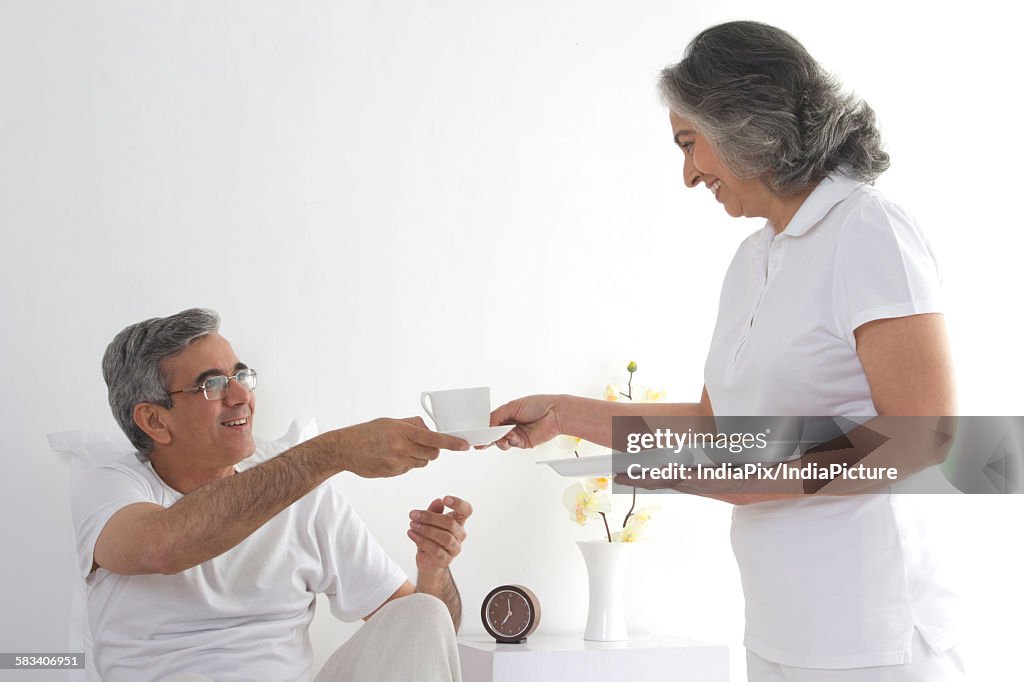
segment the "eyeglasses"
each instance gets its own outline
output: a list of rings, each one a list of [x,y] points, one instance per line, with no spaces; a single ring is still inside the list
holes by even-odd
[[[226,393],[230,381],[234,380],[251,393],[256,389],[257,381],[257,371],[247,368],[239,371],[231,377],[222,375],[209,377],[196,387],[169,392],[168,396],[179,393],[196,393],[202,391],[206,400],[221,400]]]

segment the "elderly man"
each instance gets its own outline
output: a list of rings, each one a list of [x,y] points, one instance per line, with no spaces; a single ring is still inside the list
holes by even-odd
[[[219,317],[210,310],[190,309],[169,317],[146,320],[122,330],[105,351],[103,370],[113,414],[139,453],[87,473],[73,493],[72,508],[81,570],[87,586],[89,627],[93,635],[92,664],[101,680],[309,680],[312,676],[312,651],[307,631],[319,592],[327,595],[335,617],[368,622],[325,663],[315,680],[459,680],[455,634],[462,607],[449,567],[466,536],[463,526],[472,511],[468,502],[452,496],[433,500],[425,509],[412,511],[408,535],[416,545],[417,583],[413,586],[327,479],[342,471],[365,477],[394,477],[437,458],[440,449],[466,450],[467,442],[430,431],[419,419],[381,419],[329,432],[259,462],[252,435],[257,373],[239,360],[228,341],[218,334]]]

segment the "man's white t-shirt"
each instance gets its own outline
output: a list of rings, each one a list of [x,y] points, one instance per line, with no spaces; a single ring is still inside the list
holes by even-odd
[[[328,480],[272,518],[238,545],[217,557],[178,574],[122,576],[100,568],[90,574],[96,538],[114,512],[132,503],[151,502],[168,508],[184,496],[163,483],[150,464],[132,455],[86,473],[72,494],[72,510],[81,576],[86,580],[88,625],[92,635],[90,671],[106,682],[173,679],[188,673],[202,674],[218,682],[264,680],[310,680],[313,655],[307,630],[314,613],[316,593],[326,593],[333,614],[343,621],[355,621],[373,612],[407,580],[405,573],[386,553]],[[235,466],[240,472],[260,463],[256,455]]]
[[[777,235],[770,223],[746,239],[739,248],[724,281],[715,331],[705,367],[705,381],[715,416],[812,416],[871,417],[877,415],[856,349],[854,330],[868,321],[940,311],[939,277],[930,247],[912,219],[873,188],[838,174],[819,183],[783,232]],[[843,497],[816,497],[735,507],[731,537],[742,579],[746,604],[745,645],[763,658],[787,665],[817,668],[846,668],[898,664],[908,661],[915,626],[931,646],[941,651],[953,645],[952,593],[943,585],[932,541],[926,538],[927,522],[915,513],[915,496],[868,494]]]

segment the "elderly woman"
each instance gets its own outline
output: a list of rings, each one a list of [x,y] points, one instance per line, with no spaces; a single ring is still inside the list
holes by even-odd
[[[611,445],[611,416],[817,415],[882,418],[886,415],[954,415],[954,377],[938,298],[939,280],[931,250],[913,219],[870,185],[889,165],[870,106],[842,90],[793,36],[777,28],[744,20],[711,27],[692,39],[681,62],[663,71],[659,87],[669,109],[673,140],[682,152],[685,185],[709,190],[730,217],[765,217],[766,225],[741,243],[723,282],[718,318],[705,367],[705,384],[700,403],[628,405],[564,396],[528,396],[494,411],[492,423],[517,425],[498,447],[534,447],[561,433]],[[734,495],[693,490],[734,504],[732,539],[745,593],[748,673],[751,681],[951,680],[962,675],[951,623],[952,594],[932,579],[934,568],[909,499],[898,495]]]

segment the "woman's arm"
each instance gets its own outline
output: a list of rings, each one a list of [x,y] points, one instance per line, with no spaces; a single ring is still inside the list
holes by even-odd
[[[872,321],[858,327],[854,332],[859,357],[870,387],[872,400],[879,415],[898,416],[951,416],[956,414],[956,393],[954,373],[944,319],[941,314],[924,314]]]
[[[491,416],[491,425],[516,424],[516,428],[495,444],[505,451],[511,447],[530,448],[535,447],[559,435],[569,435],[607,447],[612,447],[612,416],[627,416],[658,417],[664,416],[713,417],[712,410],[706,387],[704,387],[700,403],[635,403],[623,401],[610,401],[591,399],[568,395],[534,395],[515,400],[496,409]]]
[[[924,314],[866,322],[854,331],[858,353],[878,416],[849,434],[843,449],[816,448],[812,453],[787,464],[794,467],[838,461],[850,462],[870,467],[895,467],[901,479],[944,460],[950,439],[936,436],[944,431],[942,418],[956,414],[955,381],[943,315]],[[508,403],[493,412],[491,424],[517,424],[516,428],[497,444],[501,449],[534,447],[562,433],[612,447],[612,416],[673,417],[713,417],[713,409],[705,386],[700,403],[632,403],[603,401],[569,396],[531,396]],[[808,494],[852,494],[892,482],[838,478],[809,488],[799,481],[695,480],[671,486],[682,492],[704,496],[734,504],[745,504],[802,497]],[[670,483],[651,481],[652,487],[668,487]],[[617,480],[628,485],[637,484],[620,476]]]
[[[788,464],[797,468],[808,463],[820,464],[835,461],[862,464],[866,467],[896,468],[900,480],[944,460],[950,445],[950,420],[941,419],[956,414],[955,379],[944,319],[941,314],[923,314],[873,321],[862,325],[854,331],[858,354],[868,382],[877,416],[847,435],[848,444],[841,450],[820,449]],[[745,504],[801,497],[810,494],[848,494],[868,491],[892,481],[851,480],[838,478],[823,485],[816,484],[812,489],[787,481],[698,481],[674,487],[678,490],[736,504]]]

